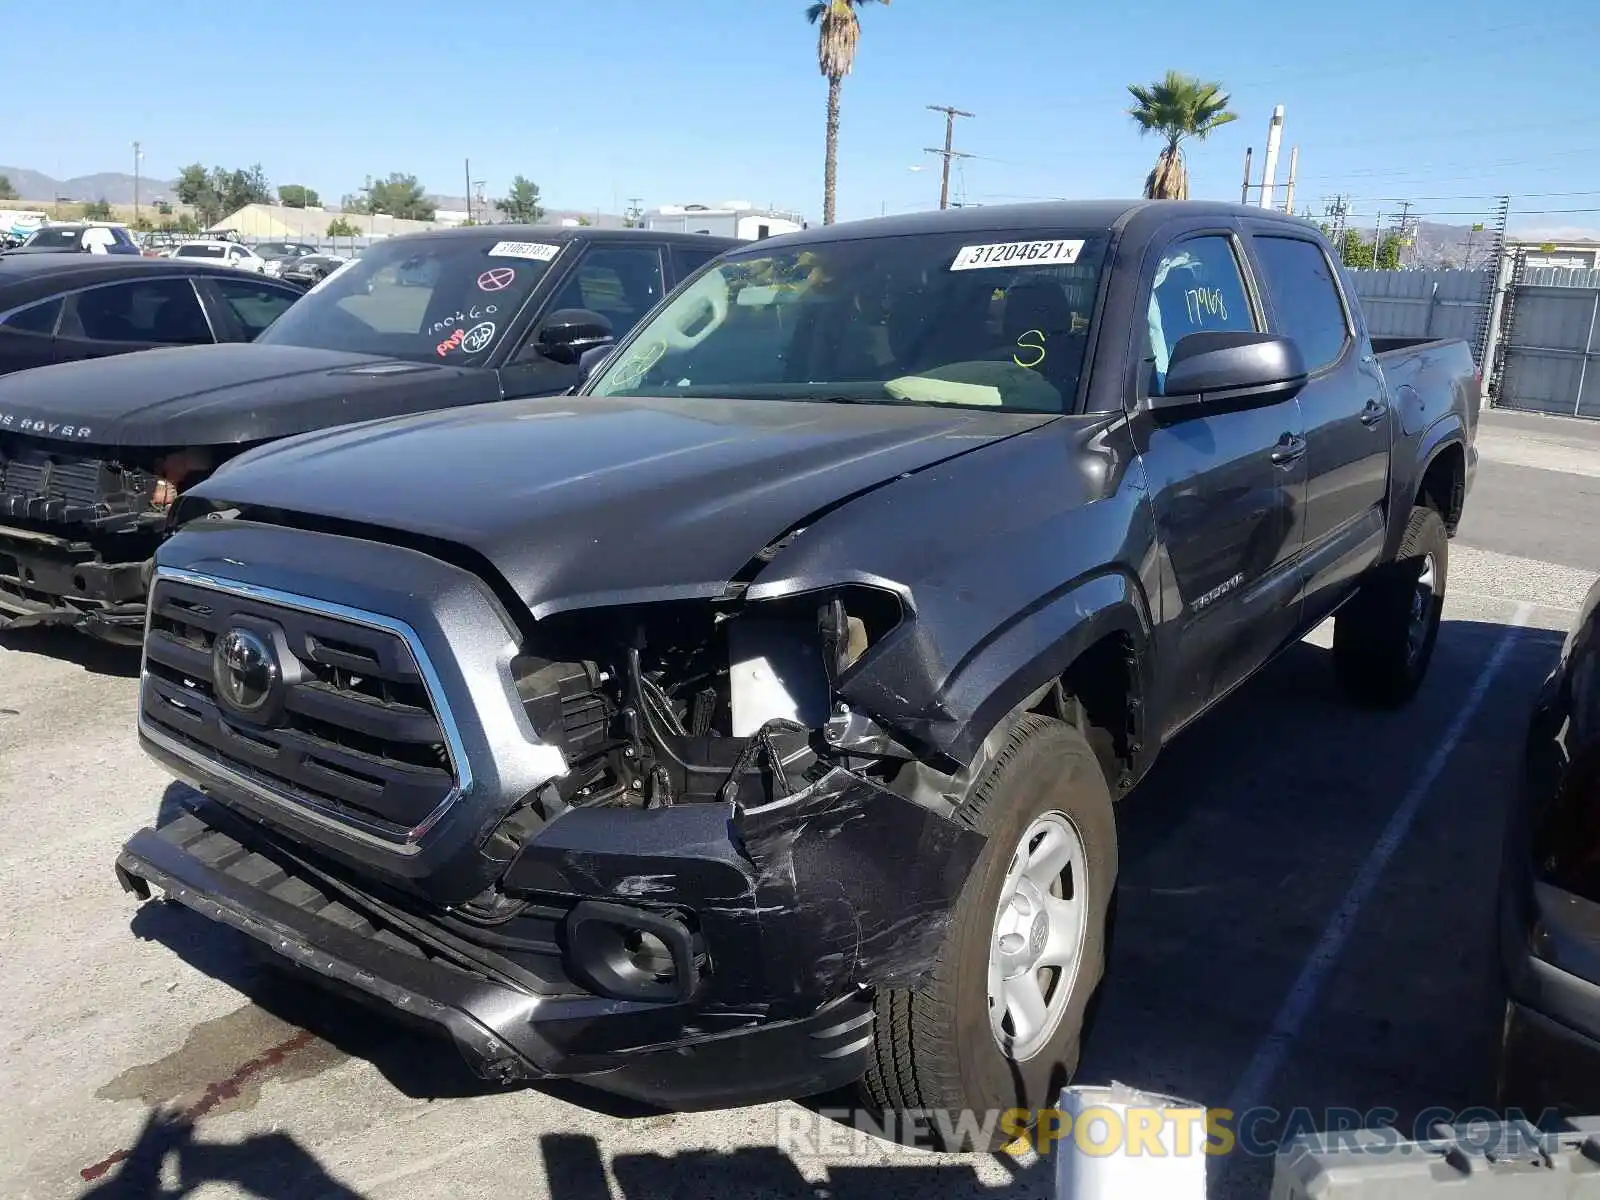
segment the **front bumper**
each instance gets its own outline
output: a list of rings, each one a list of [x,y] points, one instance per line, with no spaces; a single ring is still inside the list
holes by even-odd
[[[19,528],[0,525],[0,630],[45,626],[73,628],[109,641],[136,646],[141,641],[152,562],[144,561],[107,563],[88,543]]]
[[[713,806],[599,813],[608,823],[554,821],[525,848],[518,870],[557,885],[564,872],[573,883],[546,896],[571,911],[553,921],[548,957],[533,965],[468,946],[418,910],[364,892],[286,849],[262,829],[196,797],[193,811],[131,838],[116,863],[123,887],[146,899],[153,888],[207,917],[245,933],[325,985],[446,1032],[476,1072],[498,1082],[575,1076],[607,1091],[675,1108],[723,1107],[817,1094],[853,1081],[864,1069],[873,1039],[869,985],[915,978],[943,936],[948,908],[919,899],[915,864],[891,861],[886,868],[906,880],[906,911],[876,924],[870,913],[849,914],[849,888],[839,883],[825,899],[780,912],[771,899],[811,871],[803,828],[786,828],[778,891],[702,886],[728,883],[737,851],[730,833],[717,845]],[[573,915],[600,900],[655,913],[688,910],[705,936],[712,962],[704,987],[671,1001],[631,1000],[601,993],[577,961]],[[964,874],[980,844],[976,836],[928,813],[959,837],[942,845],[911,833],[954,874]],[[840,819],[856,828],[871,824],[871,815],[846,803]],[[774,851],[755,827],[756,859]],[[822,819],[824,842],[849,841]]]

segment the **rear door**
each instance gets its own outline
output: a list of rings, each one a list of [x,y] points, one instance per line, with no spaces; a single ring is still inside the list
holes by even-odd
[[[63,308],[63,301],[59,296],[26,305],[0,315],[0,374],[48,364],[57,360],[54,344],[55,329]]]
[[[1181,413],[1153,414],[1145,400],[1161,391],[1174,348],[1192,333],[1265,331],[1266,314],[1236,227],[1213,221],[1153,242],[1143,264],[1135,326],[1141,348],[1130,429],[1145,469],[1158,537],[1170,563],[1171,592],[1163,599],[1163,638],[1172,666],[1164,708],[1167,733],[1186,723],[1255,670],[1291,636],[1297,621],[1295,560],[1300,548],[1305,484],[1301,414],[1296,400],[1206,405]]]
[[[1345,295],[1340,274],[1315,236],[1278,223],[1250,222],[1250,239],[1274,330],[1295,338],[1311,375],[1298,400],[1306,421],[1307,471],[1303,565],[1307,623],[1318,621],[1348,595],[1361,574],[1379,558],[1384,540],[1392,418],[1381,375],[1358,337],[1352,300]]]
[[[56,336],[55,350],[59,360],[66,361],[133,352],[159,346],[209,344],[215,340],[211,327],[190,279],[179,277],[129,280],[89,288],[69,296]]]

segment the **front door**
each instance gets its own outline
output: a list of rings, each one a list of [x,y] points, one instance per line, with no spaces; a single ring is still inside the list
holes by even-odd
[[[1380,555],[1385,537],[1392,413],[1377,366],[1361,357],[1361,343],[1337,273],[1319,242],[1278,226],[1256,228],[1249,242],[1261,272],[1273,329],[1297,340],[1310,376],[1299,398],[1306,423],[1306,493],[1303,568],[1306,623],[1316,622],[1333,610]]]
[[[1143,401],[1161,390],[1172,351],[1184,336],[1197,332],[1265,331],[1265,316],[1235,230],[1203,231],[1181,236],[1147,258],[1137,321],[1143,328],[1144,362],[1131,429],[1145,469],[1159,542],[1168,558],[1162,608],[1161,650],[1172,666],[1162,674],[1172,683],[1163,705],[1164,734],[1185,724],[1264,662],[1291,634],[1296,624],[1294,565],[1300,546],[1305,481],[1301,416],[1296,399],[1250,404],[1202,404],[1192,413],[1155,415]]]
[[[614,339],[620,341],[667,292],[661,244],[631,241],[627,242],[599,242],[589,246],[543,305],[543,316],[563,310],[580,309],[599,314],[610,324]],[[576,363],[557,361],[541,348],[542,317],[531,326],[526,342],[501,373],[507,397],[561,393],[583,381]]]

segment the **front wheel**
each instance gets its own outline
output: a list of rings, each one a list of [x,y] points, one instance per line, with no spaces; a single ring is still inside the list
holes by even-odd
[[[918,990],[883,990],[877,997],[877,1040],[863,1086],[868,1102],[881,1109],[949,1113],[949,1124],[934,1120],[930,1134],[947,1150],[994,1150],[1020,1132],[985,1120],[987,1114],[1049,1107],[1076,1070],[1085,1011],[1103,975],[1107,917],[1118,867],[1113,801],[1096,757],[1081,732],[1057,720],[1031,713],[1018,720],[957,817],[989,839],[956,903],[929,982]],[[983,1133],[967,1128],[967,1144],[950,1142],[961,1114],[972,1109]]]
[[[1379,708],[1398,708],[1415,694],[1427,671],[1439,632],[1448,572],[1448,534],[1440,513],[1428,507],[1413,507],[1395,561],[1376,568],[1335,617],[1333,656],[1336,677],[1345,694],[1361,705]]]

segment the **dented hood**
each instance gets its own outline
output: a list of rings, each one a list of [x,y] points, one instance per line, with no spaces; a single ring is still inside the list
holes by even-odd
[[[312,434],[260,448],[233,461],[186,497],[185,515],[196,501],[265,508],[386,528],[467,547],[485,557],[539,617],[580,606],[717,595],[766,545],[823,511],[897,477],[1046,423],[1051,416],[911,406],[745,400],[549,397],[433,413]]]

